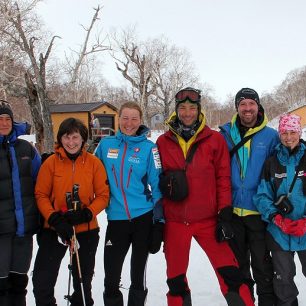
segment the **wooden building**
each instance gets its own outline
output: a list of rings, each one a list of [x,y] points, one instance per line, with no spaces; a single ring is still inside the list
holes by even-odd
[[[50,105],[50,109],[54,135],[55,141],[59,126],[64,119],[71,117],[77,118],[84,122],[84,123],[89,129],[89,138],[92,139],[98,136],[116,132],[118,129],[118,111],[116,107],[107,102],[98,102],[75,104],[66,104]]]
[[[305,105],[298,108],[289,112],[292,114],[295,114],[300,116],[301,118],[301,122],[302,128],[305,128],[306,126],[306,103]]]

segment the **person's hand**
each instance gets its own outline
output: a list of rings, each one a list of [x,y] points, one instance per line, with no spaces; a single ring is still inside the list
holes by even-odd
[[[150,232],[149,251],[152,255],[153,254],[157,253],[160,249],[162,241],[163,241],[164,223],[158,221],[152,225],[151,234]]]
[[[279,214],[277,214],[273,219],[273,223],[281,229],[283,233],[290,235],[292,235],[292,231],[294,226],[295,226],[296,221],[294,221],[288,218],[285,218]]]
[[[233,228],[231,224],[233,212],[232,211],[232,206],[228,206],[221,209],[218,214],[216,229],[216,239],[219,243],[220,242],[232,239],[234,236],[234,232]]]
[[[82,208],[84,209],[73,210],[69,210],[64,214],[64,218],[66,219],[68,223],[72,225],[76,225],[84,223],[89,223],[87,222],[91,221],[93,216],[91,211],[87,208]]]
[[[292,225],[291,232],[292,235],[300,237],[306,234],[306,220],[305,218],[301,218],[303,219],[296,220],[294,224]]]
[[[55,212],[53,213],[52,213],[48,220],[49,225],[54,228],[58,235],[60,237],[64,244],[70,244],[73,234],[73,229],[72,225],[67,222],[63,216],[61,212]]]

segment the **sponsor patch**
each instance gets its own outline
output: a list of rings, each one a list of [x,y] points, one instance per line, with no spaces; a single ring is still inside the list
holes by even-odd
[[[161,162],[159,153],[158,148],[154,147],[156,148],[152,148],[153,159],[154,161],[155,167],[156,169],[160,169],[161,167]]]
[[[128,158],[128,161],[132,163],[139,164],[140,162],[140,161],[139,157],[135,154],[131,156]]]
[[[107,158],[111,158],[116,159],[118,158],[119,150],[120,149],[110,149],[112,148],[108,149],[108,151]]]
[[[275,177],[278,178],[283,178],[287,177],[287,173],[279,173],[281,174],[275,173]]]

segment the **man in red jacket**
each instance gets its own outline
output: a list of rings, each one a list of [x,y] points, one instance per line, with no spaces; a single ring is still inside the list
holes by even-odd
[[[191,241],[193,236],[207,255],[214,269],[222,292],[229,306],[250,306],[254,305],[249,289],[242,281],[236,259],[226,241],[232,237],[232,231],[230,221],[232,215],[231,202],[230,164],[227,146],[221,134],[210,129],[205,123],[205,117],[200,105],[201,99],[200,91],[189,87],[179,91],[175,97],[176,107],[175,111],[168,120],[169,131],[159,137],[157,142],[165,175],[172,170],[182,169],[186,166],[186,173],[188,189],[188,195],[182,200],[176,201],[172,198],[163,197],[163,205],[166,222],[164,237],[165,242],[164,248],[167,265],[167,282],[169,289],[167,296],[168,306],[191,306],[191,296],[186,275],[188,264]],[[195,144],[197,146],[191,162],[186,163],[186,159]],[[164,194],[169,194],[169,190],[164,190]]]

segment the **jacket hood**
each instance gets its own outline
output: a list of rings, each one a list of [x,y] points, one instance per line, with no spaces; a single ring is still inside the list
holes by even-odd
[[[178,132],[175,128],[175,123],[177,115],[174,111],[169,118],[166,122],[166,123],[169,127],[169,131],[165,133],[165,136],[168,137],[173,138],[173,134],[175,135],[178,142],[180,146],[181,147],[185,157],[186,157],[188,151],[191,146],[195,141],[199,141],[211,135],[212,131],[211,130],[206,124],[205,116],[203,112],[202,111],[199,117],[200,123],[195,133],[187,142],[180,136]]]
[[[7,141],[11,143],[14,143],[19,136],[24,135],[28,135],[31,127],[31,125],[26,122],[13,122],[12,129],[11,133],[9,135],[5,136],[0,136],[0,143],[3,143],[3,141]]]
[[[150,131],[149,128],[144,125],[140,125],[139,129],[137,131],[136,135],[134,136],[123,134],[119,129],[115,136],[119,141],[129,143],[137,143],[142,141],[146,139],[149,132]]]
[[[306,149],[306,147],[304,143],[300,142],[296,152],[294,154],[290,154],[289,150],[284,145],[280,143],[276,146],[275,151],[276,149],[277,155],[279,160],[282,165],[285,165],[289,163],[291,159],[294,164],[297,165],[302,157],[305,153]]]
[[[69,159],[66,153],[64,148],[62,147],[56,147],[55,152],[56,156],[58,156],[61,160],[65,159]],[[83,147],[81,150],[80,154],[76,160],[81,157],[83,160],[85,157],[86,149]]]
[[[166,124],[173,133],[179,137],[181,137],[175,125],[176,125],[178,119],[177,116],[176,112],[173,112],[170,116],[166,121]],[[202,111],[199,116],[199,126],[198,126],[196,131],[195,134],[196,135],[203,129],[206,123],[206,120],[205,115]]]

